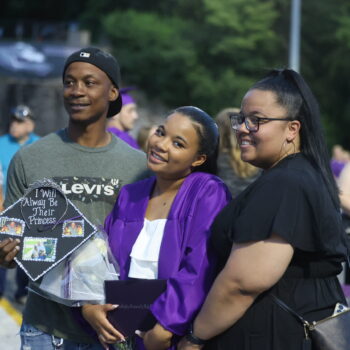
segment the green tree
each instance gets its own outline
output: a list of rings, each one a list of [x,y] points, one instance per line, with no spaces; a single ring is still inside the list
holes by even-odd
[[[186,83],[186,74],[194,65],[196,61],[195,49],[192,43],[182,34],[188,23],[178,18],[166,18],[154,13],[142,13],[131,10],[120,12],[116,11],[105,17],[104,28],[108,34],[116,55],[122,64],[122,76],[126,77],[124,84],[135,84],[144,90],[151,97],[158,97],[170,105],[176,105],[179,100],[183,103],[188,100],[188,87]]]
[[[103,19],[103,27],[123,68],[123,74],[127,84],[135,84],[146,91],[151,96],[156,96],[171,106],[186,104],[195,104],[213,113],[226,106],[238,105],[244,92],[256,77],[257,72],[270,67],[272,62],[278,62],[278,35],[272,30],[277,16],[273,1],[245,0],[224,0],[217,2],[207,0],[188,2],[179,0],[176,7],[159,6],[152,13],[132,10],[115,10]]]
[[[273,28],[277,15],[272,1],[240,0],[228,0],[216,1],[204,0],[204,32],[206,40],[199,45],[199,61],[203,63],[209,72],[212,88],[201,92],[197,92],[195,96],[202,102],[206,101],[212,101],[208,108],[215,113],[221,108],[229,106],[239,106],[243,94],[261,72],[271,67],[278,63],[278,38]],[[193,83],[197,78],[201,79],[201,75],[197,75],[192,78]]]
[[[303,1],[302,15],[301,72],[310,84],[319,101],[327,138],[329,144],[339,143],[350,149],[350,144],[348,136],[348,131],[350,128],[350,103],[349,99],[350,91],[350,86],[349,82],[350,74],[350,66],[348,65],[347,58],[350,54],[349,41],[349,23],[350,7],[348,1],[330,2],[321,2],[314,0]]]

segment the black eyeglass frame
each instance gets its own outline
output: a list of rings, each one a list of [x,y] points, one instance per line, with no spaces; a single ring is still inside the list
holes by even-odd
[[[231,113],[229,115],[231,126],[234,131],[238,131],[243,123],[245,124],[247,130],[251,132],[257,132],[259,129],[261,121],[275,121],[273,120],[282,121],[292,121],[296,119],[288,118],[272,118],[268,117],[248,116],[244,116],[243,114],[239,113]],[[249,118],[254,118],[257,120],[257,124],[256,128],[252,129],[249,125],[247,119]],[[238,122],[237,117],[241,117],[241,122]],[[238,123],[234,122],[234,118],[235,118]]]

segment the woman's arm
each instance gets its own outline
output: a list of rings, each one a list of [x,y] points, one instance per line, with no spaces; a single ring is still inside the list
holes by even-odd
[[[216,180],[211,180],[204,183],[199,183],[199,188],[195,198],[186,198],[190,202],[192,214],[185,225],[175,225],[174,232],[172,232],[172,237],[177,236],[182,238],[183,242],[181,248],[175,245],[176,241],[173,240],[175,246],[168,246],[168,249],[178,250],[180,256],[180,260],[176,262],[176,269],[168,279],[166,291],[152,304],[151,311],[160,324],[166,329],[175,334],[180,336],[186,334],[189,324],[197,313],[205,299],[208,292],[214,280],[216,272],[216,257],[211,246],[208,242],[210,235],[210,228],[215,217],[222,208],[228,203],[230,195],[225,186],[220,182]],[[165,255],[160,263],[169,264],[169,261],[165,260]]]
[[[224,268],[216,279],[200,312],[195,320],[193,328],[193,333],[196,337],[206,340],[211,338],[225,331],[240,319],[252,304],[258,295],[272,287],[283,275],[290,262],[293,255],[293,247],[280,237],[276,235],[272,235],[269,239],[262,241],[239,244],[234,244],[229,258]],[[187,341],[183,341],[178,348],[182,350],[189,349],[198,349],[199,347],[191,344]]]
[[[191,215],[181,234],[179,224],[172,235],[184,236],[181,259],[177,264],[178,271],[172,274],[167,283],[167,289],[152,305],[151,310],[158,322],[156,326],[144,335],[144,343],[147,350],[168,349],[172,334],[181,335],[186,334],[189,324],[201,306],[214,279],[216,267],[214,254],[208,243],[211,225],[216,215],[229,202],[230,194],[226,187],[221,181],[211,178],[198,183],[198,191],[195,197],[187,198],[191,209]],[[181,249],[174,246],[170,249]]]

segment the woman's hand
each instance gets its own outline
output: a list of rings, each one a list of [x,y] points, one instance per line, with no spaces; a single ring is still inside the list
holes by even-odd
[[[14,258],[17,254],[19,250],[19,245],[17,245],[21,242],[17,239],[8,238],[3,240],[0,243],[0,266],[6,268],[13,268],[16,266],[16,262],[13,260]]]
[[[103,346],[107,349],[109,344],[113,344],[119,341],[125,341],[124,336],[114,328],[112,324],[108,321],[107,316],[107,312],[116,309],[117,305],[108,304],[102,305],[97,305],[87,304],[82,306],[82,315],[89,323],[91,325],[98,335],[99,340]]]
[[[199,350],[203,348],[203,345],[197,345],[192,343],[187,340],[186,341],[186,337],[183,337],[180,341],[177,346],[177,350]]]
[[[173,334],[164,328],[158,323],[152,328],[152,329],[146,332],[136,331],[135,333],[140,336],[143,340],[146,349],[149,350],[164,350],[168,349],[171,345],[171,339],[173,335]]]

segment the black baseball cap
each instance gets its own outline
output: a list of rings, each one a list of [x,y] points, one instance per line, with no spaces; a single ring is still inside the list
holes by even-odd
[[[79,50],[70,55],[66,60],[63,71],[63,79],[67,68],[71,63],[76,62],[85,62],[94,65],[103,71],[110,79],[115,86],[119,89],[121,79],[120,74],[120,69],[119,65],[117,61],[112,55],[97,48],[93,47],[87,47]],[[122,98],[120,92],[117,100],[111,102],[107,115],[107,118],[119,113],[122,107]]]

